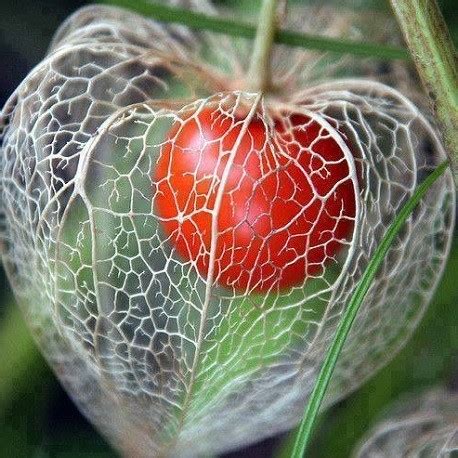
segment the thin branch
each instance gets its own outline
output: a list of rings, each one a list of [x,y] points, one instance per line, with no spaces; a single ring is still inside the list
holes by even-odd
[[[205,30],[237,37],[252,39],[256,37],[256,25],[236,20],[196,12],[185,9],[151,3],[145,0],[104,0],[105,2],[136,11],[141,14],[155,19],[160,22],[181,24],[197,30]],[[284,30],[278,30],[274,39],[276,43],[290,46],[322,51],[327,51],[342,54],[350,54],[362,57],[370,57],[382,59],[400,59],[405,60],[410,59],[410,54],[406,49],[377,43],[357,42],[352,40],[338,39],[311,35]]]
[[[436,0],[391,0],[391,4],[408,45],[410,49],[419,74],[428,93],[443,132],[446,145],[457,161],[458,157],[458,59],[452,40]]]

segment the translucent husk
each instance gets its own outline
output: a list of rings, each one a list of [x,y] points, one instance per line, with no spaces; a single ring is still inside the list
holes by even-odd
[[[373,456],[384,457],[400,456],[423,457],[440,457],[445,458],[455,456],[458,450],[458,393],[437,387],[426,392],[406,397],[399,401],[386,412],[383,417],[365,436],[355,451],[354,456],[360,458],[368,458]]]
[[[272,78],[276,91],[266,97],[240,90],[251,50],[248,42],[160,25],[119,9],[99,6],[81,9],[60,28],[46,58],[29,74],[3,109],[1,175],[0,180],[3,260],[20,305],[47,359],[80,408],[108,439],[126,455],[194,455],[222,452],[290,428],[298,422],[318,370],[348,299],[391,220],[425,175],[447,157],[432,125],[413,103],[395,88],[361,77],[379,75],[379,64],[361,63],[280,47],[274,49]],[[276,146],[273,118],[299,114],[322,125],[321,138],[330,137],[340,145],[349,173],[324,196],[316,192],[316,201],[332,199],[338,187],[349,182],[358,196],[352,231],[339,242],[343,248],[314,274],[289,290],[274,289],[262,293],[219,286],[217,272],[203,277],[194,260],[184,259],[165,236],[155,206],[154,170],[172,125],[180,124],[207,106],[219,107],[236,123],[248,124],[254,117],[265,125],[268,146]],[[422,202],[387,257],[363,305],[331,384],[328,405],[357,388],[404,345],[432,296],[447,257],[454,222],[455,198],[451,174],[438,181]],[[331,14],[327,8],[292,15],[306,32],[316,27],[330,35],[347,35],[363,22],[360,16]],[[409,96],[421,105],[408,70],[398,63],[384,68],[383,81],[410,90]],[[306,153],[322,158],[312,145]],[[218,225],[213,226],[211,239],[218,238]],[[231,157],[235,151],[221,151],[222,156]],[[323,160],[323,174],[332,165]],[[208,209],[215,219],[218,207]],[[216,193],[227,192],[221,184]]]

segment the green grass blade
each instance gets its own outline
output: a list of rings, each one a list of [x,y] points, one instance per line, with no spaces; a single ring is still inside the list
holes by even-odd
[[[414,194],[406,203],[390,226],[370,261],[363,276],[357,286],[345,311],[330,347],[327,353],[308,403],[305,409],[303,418],[298,430],[291,458],[297,458],[303,457],[311,436],[319,411],[322,402],[334,370],[337,361],[358,311],[361,304],[385,256],[394,240],[408,218],[422,198],[439,177],[443,174],[449,165],[448,160],[440,165],[419,185]]]
[[[123,7],[153,18],[160,22],[181,24],[197,30],[205,30],[228,35],[253,39],[256,34],[256,25],[241,21],[207,14],[186,9],[173,7],[152,3],[145,0],[102,0],[102,2]],[[358,42],[351,40],[323,37],[283,30],[279,30],[274,37],[276,43],[290,46],[342,54],[350,54],[362,57],[373,57],[383,59],[410,59],[410,55],[406,49],[377,43]]]

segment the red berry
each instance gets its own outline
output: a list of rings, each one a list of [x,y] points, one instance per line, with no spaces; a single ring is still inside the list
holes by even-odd
[[[263,121],[258,118],[251,121],[238,147],[225,184],[217,221],[218,225],[213,281],[223,286],[242,291],[266,292],[277,288],[281,289],[300,284],[309,276],[320,274],[329,259],[335,256],[352,229],[355,215],[355,195],[348,164],[340,147],[317,122],[302,115],[294,115],[287,119],[276,119],[273,131],[269,131]],[[157,165],[155,200],[156,211],[168,240],[184,259],[194,261],[201,275],[207,277],[210,258],[212,216],[220,181],[232,150],[242,129],[243,119],[234,119],[217,108],[204,110],[172,126]]]

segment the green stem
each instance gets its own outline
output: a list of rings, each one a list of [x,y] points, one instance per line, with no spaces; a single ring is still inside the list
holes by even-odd
[[[302,458],[308,445],[325,394],[338,359],[361,304],[368,291],[383,260],[397,235],[412,212],[423,197],[435,182],[445,171],[449,165],[448,160],[440,165],[419,185],[414,194],[403,207],[389,228],[376,250],[355,290],[339,324],[333,340],[328,350],[304,413],[303,418],[298,430],[291,458]]]
[[[433,107],[443,131],[445,142],[451,153],[458,159],[458,63],[456,51],[443,17],[436,0],[391,0],[391,4],[410,50],[422,81],[432,101]]]
[[[271,84],[271,53],[274,42],[274,39],[277,27],[277,12],[278,0],[263,0],[258,23],[257,31],[254,43],[252,58],[246,81],[246,90],[256,92],[264,92],[270,88]]]
[[[227,35],[251,39],[255,38],[257,29],[254,25],[240,21],[188,10],[183,8],[178,8],[152,3],[146,0],[101,0],[99,1],[133,10],[162,22],[181,24],[197,30],[205,30]],[[400,59],[405,60],[410,59],[410,53],[405,49],[376,43],[358,42],[351,40],[339,39],[317,36],[289,31],[278,30],[274,38],[276,43],[290,46],[342,54],[350,54],[362,57],[371,57],[383,59]]]

